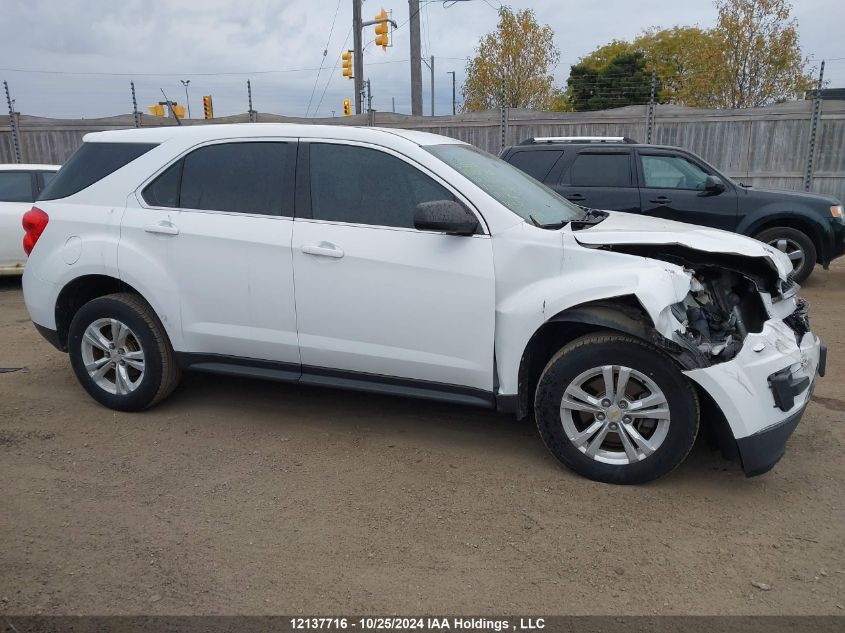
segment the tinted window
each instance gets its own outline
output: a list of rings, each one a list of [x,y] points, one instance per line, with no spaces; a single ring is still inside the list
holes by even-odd
[[[187,155],[183,160],[180,195],[177,204],[167,204],[173,201],[175,175],[169,170],[158,178],[164,180],[160,187],[155,187],[155,197],[166,206],[178,206],[182,208],[273,215],[292,215],[290,202],[293,192],[288,180],[293,171],[296,147],[294,143],[272,142],[238,142],[212,145],[200,148]],[[152,191],[149,185],[144,193],[146,199],[148,190]],[[157,180],[151,186],[159,184]]]
[[[559,157],[562,155],[563,151],[539,150],[532,151],[518,151],[512,154],[508,159],[511,164],[533,177],[541,181],[544,181]]]
[[[452,143],[423,147],[428,151],[461,174],[511,211],[524,219],[535,223],[546,224],[570,221],[582,214],[582,209],[574,205],[561,196],[505,161],[466,144]]]
[[[156,144],[138,143],[112,143],[86,142],[71,156],[45,188],[39,197],[39,200],[50,200],[68,197],[86,188],[124,166],[153,148]]]
[[[32,180],[29,172],[0,172],[0,202],[33,202]]]
[[[455,198],[447,190],[416,168],[393,156],[378,150],[353,146],[316,143],[310,146],[311,199],[313,218],[318,219],[384,226],[412,228],[415,206],[422,202]]]
[[[631,186],[629,154],[589,153],[584,153],[577,156],[572,164],[563,175],[561,184],[565,185],[591,187],[627,187]]]
[[[705,181],[708,174],[695,164],[680,156],[650,155],[641,156],[645,188],[666,188],[704,190]]]
[[[183,161],[180,160],[170,167],[145,188],[142,193],[144,199],[149,205],[159,207],[178,207],[180,199],[180,189]]]
[[[41,172],[43,183],[45,187],[53,180],[56,174],[56,172]]]

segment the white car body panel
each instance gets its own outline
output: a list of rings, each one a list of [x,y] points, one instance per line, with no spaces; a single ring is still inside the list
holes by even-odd
[[[669,310],[690,292],[692,273],[672,263],[595,248],[612,244],[679,245],[702,251],[768,259],[784,280],[792,265],[782,253],[751,239],[725,232],[615,212],[593,228],[549,230],[530,225],[420,145],[461,142],[426,133],[339,126],[248,124],[156,128],[88,134],[84,141],[163,143],[109,176],[66,199],[38,203],[52,218],[31,256],[24,277],[25,299],[33,321],[49,330],[57,328],[53,308],[64,285],[85,273],[113,276],[135,288],[156,310],[176,352],[228,355],[452,385],[508,396],[518,394],[520,360],[532,336],[556,314],[588,302],[624,296],[636,297],[660,334],[669,339],[685,328]],[[378,147],[416,166],[451,190],[480,218],[481,234],[465,238],[421,231],[279,217],[146,208],[139,195],[143,185],[181,155],[205,142],[262,138],[326,140]],[[819,360],[820,340],[808,333],[798,346],[791,331],[781,320],[795,309],[795,300],[764,297],[769,319],[761,333],[748,335],[740,352],[731,360],[685,373],[709,393],[722,410],[736,438],[750,436],[792,415],[775,408],[765,381],[770,373],[793,365],[798,375],[814,376]],[[168,222],[180,231],[175,235],[150,234],[145,226]],[[344,257],[329,257],[318,249],[341,250]],[[796,401],[795,409],[805,405],[812,387]]]
[[[0,200],[0,275],[21,275],[27,258],[22,246],[23,232],[21,223],[23,215],[32,208],[33,202],[12,202]],[[56,165],[32,164],[6,164],[0,166],[0,172],[42,172],[55,173],[60,167]]]

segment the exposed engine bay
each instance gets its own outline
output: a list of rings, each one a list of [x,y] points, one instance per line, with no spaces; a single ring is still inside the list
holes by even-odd
[[[784,279],[763,259],[737,255],[707,253],[679,245],[653,246],[628,244],[603,247],[610,250],[657,259],[681,266],[691,276],[690,291],[683,301],[671,306],[672,314],[682,327],[675,331],[674,341],[692,353],[703,366],[729,361],[738,354],[747,335],[760,332],[769,316],[763,295],[775,302],[790,298],[797,292],[798,286],[789,279]],[[807,303],[798,297],[795,302],[796,310],[783,320],[795,332],[797,341],[809,330]]]

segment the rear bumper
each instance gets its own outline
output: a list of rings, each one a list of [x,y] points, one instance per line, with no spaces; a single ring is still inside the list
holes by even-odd
[[[53,330],[33,322],[34,327],[39,333],[46,340],[57,349],[64,352],[68,350],[61,344],[60,339],[56,330]]]

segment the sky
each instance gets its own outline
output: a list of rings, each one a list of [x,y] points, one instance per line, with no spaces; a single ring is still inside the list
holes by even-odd
[[[194,118],[202,116],[201,95],[212,94],[216,117],[248,111],[246,81],[251,80],[254,110],[291,116],[341,116],[343,99],[353,97],[353,82],[341,76],[339,55],[352,46],[351,25],[353,0],[0,0],[0,80],[7,80],[16,110],[24,114],[61,118],[91,118],[131,113],[130,81],[134,81],[140,110],[163,99],[161,89],[172,100],[185,103],[185,89],[180,80],[188,81],[189,104]],[[514,0],[505,3],[516,9],[533,7],[540,23],[551,25],[562,58],[554,73],[558,85],[564,85],[572,63],[611,39],[631,39],[647,27],[683,25],[713,26],[717,15],[711,0],[537,0],[530,2]],[[421,0],[422,55],[434,58],[435,115],[452,113],[451,71],[456,71],[458,102],[467,59],[482,36],[496,29],[498,0]],[[374,109],[410,113],[408,0],[364,0],[363,20],[371,19],[383,6],[400,26],[393,34],[392,47],[385,51],[372,45],[372,26],[364,30],[364,75],[371,80]],[[820,59],[828,59],[825,72],[831,87],[845,87],[845,60],[840,31],[845,19],[845,3],[840,0],[794,0],[792,14],[798,21],[802,51],[816,67]],[[430,72],[423,66],[423,99],[425,115],[430,113]]]

